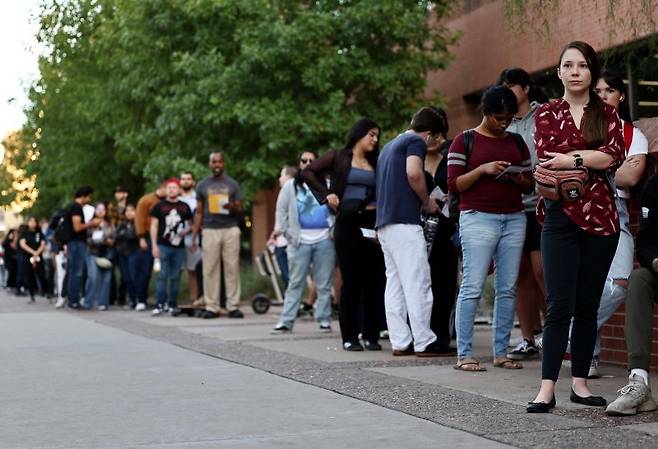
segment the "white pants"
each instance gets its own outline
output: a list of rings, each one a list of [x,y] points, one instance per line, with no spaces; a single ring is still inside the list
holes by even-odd
[[[425,241],[422,229],[419,225],[399,224],[391,224],[378,229],[378,237],[385,257],[387,283],[385,293],[385,302],[386,316],[392,349],[404,350],[413,342],[415,352],[421,352],[437,338],[430,328],[430,324],[433,301],[430,272]],[[407,323],[407,317],[411,326],[411,330]]]

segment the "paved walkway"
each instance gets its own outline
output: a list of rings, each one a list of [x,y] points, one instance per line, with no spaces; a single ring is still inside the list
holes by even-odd
[[[72,312],[55,310],[43,300],[37,305],[25,305],[25,299],[0,293],[0,382],[3,401],[0,410],[0,449],[35,448],[272,448],[279,447],[350,448],[503,447],[631,447],[658,447],[658,414],[652,413],[629,418],[611,418],[598,411],[568,403],[568,382],[562,382],[554,415],[527,415],[523,407],[536,390],[540,362],[529,362],[521,372],[490,368],[486,373],[471,374],[453,371],[451,359],[392,358],[390,351],[350,353],[341,350],[338,332],[322,335],[314,322],[300,319],[292,335],[270,336],[269,331],[276,321],[276,308],[269,315],[248,314],[245,320],[152,317],[148,314],[118,310],[107,312]],[[593,389],[611,400],[624,381],[625,371],[612,367],[603,368],[608,377],[593,382]],[[488,328],[482,327],[477,330],[476,350],[486,361],[490,345]]]

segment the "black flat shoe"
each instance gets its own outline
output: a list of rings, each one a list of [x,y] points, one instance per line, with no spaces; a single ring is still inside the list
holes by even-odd
[[[364,351],[364,349],[360,342],[356,341],[352,342],[344,342],[343,345],[344,350],[353,352]]]
[[[541,402],[529,402],[526,409],[527,413],[547,413],[556,406],[555,395],[549,403]]]
[[[364,344],[363,344],[366,350],[373,351],[380,351],[382,350],[382,346],[376,341],[374,341],[364,340]]]
[[[582,397],[577,395],[572,388],[571,391],[570,400],[571,402],[594,407],[603,407],[607,405],[606,399],[600,396],[594,396]]]

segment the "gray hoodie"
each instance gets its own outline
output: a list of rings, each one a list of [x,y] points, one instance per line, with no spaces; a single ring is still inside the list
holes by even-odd
[[[538,159],[534,141],[535,125],[535,116],[537,108],[541,105],[537,102],[532,102],[530,105],[530,109],[524,117],[520,118],[514,117],[511,123],[507,129],[507,131],[516,133],[522,136],[528,148],[531,158],[531,163],[533,168],[538,163]],[[538,199],[536,192],[531,194],[523,195],[523,204],[525,212],[535,212]]]

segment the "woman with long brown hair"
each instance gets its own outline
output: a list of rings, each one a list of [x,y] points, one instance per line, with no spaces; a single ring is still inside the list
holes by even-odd
[[[594,49],[584,42],[576,41],[567,45],[561,53],[558,75],[565,86],[564,97],[543,105],[537,110],[535,140],[537,153],[543,168],[556,171],[584,167],[589,170],[589,182],[581,197],[573,201],[551,201],[541,196],[538,206],[538,219],[543,222],[541,247],[547,293],[547,315],[544,328],[541,390],[527,408],[528,413],[545,413],[555,406],[555,388],[569,336],[569,327],[573,317],[573,325],[571,337],[572,377],[571,401],[590,406],[606,406],[606,399],[592,394],[586,383],[596,337],[597,313],[606,277],[618,243],[620,227],[618,214],[615,204],[613,187],[609,181],[624,157],[623,142],[620,120],[613,107],[605,104],[593,90],[600,75],[600,65]]]

